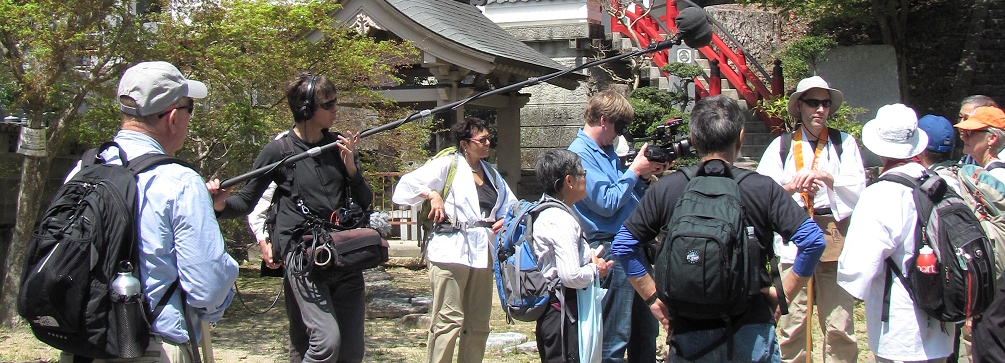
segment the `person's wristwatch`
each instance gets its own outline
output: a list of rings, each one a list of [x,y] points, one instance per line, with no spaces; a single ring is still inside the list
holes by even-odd
[[[658,299],[657,295],[654,291],[654,293],[644,301],[646,305],[646,306],[650,306],[655,303]]]

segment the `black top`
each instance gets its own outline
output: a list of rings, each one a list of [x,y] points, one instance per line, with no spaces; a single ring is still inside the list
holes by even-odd
[[[480,211],[482,218],[486,218],[489,216],[496,203],[498,196],[498,192],[493,186],[488,176],[488,172],[486,169],[486,178],[481,186],[476,186],[479,202]]]
[[[762,257],[761,266],[766,266],[770,257],[774,256],[773,245],[773,233],[777,233],[787,240],[808,218],[806,211],[802,209],[784,189],[768,177],[755,172],[742,180],[739,186],[741,197],[741,203],[746,211],[749,224],[754,227],[757,240],[761,247]],[[635,211],[629,217],[623,225],[640,241],[653,240],[668,222],[678,199],[681,197],[688,182],[682,172],[678,171],[660,179],[650,187]],[[733,323],[740,324],[773,323],[773,313],[768,306],[766,298],[761,294],[752,299],[752,304],[741,318]],[[694,320],[678,317],[673,322],[674,332],[682,332],[720,328],[725,324],[720,320],[708,321]],[[726,163],[720,160],[711,160],[703,166],[707,175],[724,175]],[[763,269],[761,279],[762,287],[770,286],[770,279],[767,269]],[[730,165],[735,176],[737,168]]]
[[[326,221],[332,212],[348,206],[349,190],[353,201],[365,210],[369,210],[373,197],[372,190],[365,180],[357,159],[357,174],[353,179],[349,179],[338,148],[332,148],[314,157],[303,159],[258,178],[250,180],[240,191],[226,199],[226,207],[220,214],[221,219],[245,216],[253,209],[270,183],[274,182],[278,185],[272,200],[278,204],[274,235],[270,236],[273,243],[274,253],[278,252],[282,256],[291,251],[291,241],[295,233],[306,219],[296,203],[298,196],[303,199],[306,206],[317,215]],[[310,145],[301,139],[291,130],[287,136],[292,145],[292,150],[284,150],[284,139],[274,140],[266,145],[255,160],[253,168],[259,168],[281,160],[287,155],[300,153],[310,148],[326,145],[337,141],[337,135],[325,129],[322,133],[322,141]]]

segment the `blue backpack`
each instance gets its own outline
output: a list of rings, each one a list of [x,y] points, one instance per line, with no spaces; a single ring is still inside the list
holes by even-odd
[[[552,207],[558,207],[572,214],[568,206],[551,198],[544,197],[534,202],[521,200],[508,211],[501,229],[496,236],[497,254],[494,264],[495,277],[502,307],[507,316],[507,322],[513,323],[513,319],[526,322],[536,321],[545,312],[549,305],[550,292],[561,284],[557,278],[549,281],[544,277],[533,250],[533,223],[540,211]]]

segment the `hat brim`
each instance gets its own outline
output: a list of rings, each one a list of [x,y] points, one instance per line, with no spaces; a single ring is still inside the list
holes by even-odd
[[[862,141],[866,148],[878,156],[894,159],[903,160],[909,159],[923,152],[927,147],[928,141],[928,137],[924,130],[919,129],[908,139],[906,143],[892,143],[882,140],[877,129],[879,123],[871,121],[863,125],[862,134]]]
[[[965,130],[980,130],[989,127],[989,125],[970,119],[968,119],[958,123],[953,127]]]
[[[208,94],[208,90],[205,84],[199,81],[191,80],[186,80],[188,87],[187,97],[198,99],[205,98]]]
[[[832,105],[829,109],[828,117],[832,116],[840,108],[843,103],[843,93],[836,89],[825,87],[812,87],[800,92],[796,92],[791,95],[788,101],[787,111],[797,123],[801,121],[798,106],[799,99],[801,98],[804,93],[815,88],[827,90],[830,94],[830,98],[832,102]]]

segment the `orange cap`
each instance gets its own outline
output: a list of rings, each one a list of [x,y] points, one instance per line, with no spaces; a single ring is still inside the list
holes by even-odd
[[[978,130],[986,128],[990,126],[1000,129],[1005,130],[1005,112],[996,107],[987,106],[985,107],[979,107],[975,109],[966,120],[962,121],[953,127],[965,130]]]

